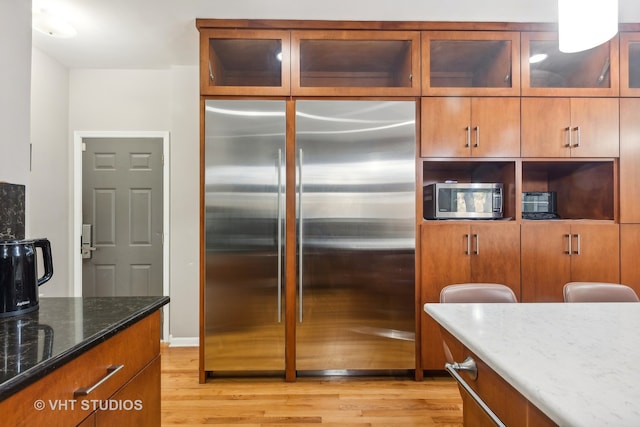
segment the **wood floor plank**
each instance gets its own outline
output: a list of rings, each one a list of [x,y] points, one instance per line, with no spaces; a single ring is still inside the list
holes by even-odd
[[[289,384],[278,378],[224,378],[210,380],[207,384],[198,384],[198,349],[194,347],[175,347],[162,346],[161,352],[162,362],[162,426],[178,426],[185,427],[207,425],[250,427],[396,427],[407,426],[462,427],[462,403],[456,382],[449,378],[428,378],[419,382],[410,379],[345,377],[302,378]]]

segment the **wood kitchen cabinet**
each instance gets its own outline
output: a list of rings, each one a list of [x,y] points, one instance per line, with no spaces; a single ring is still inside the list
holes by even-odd
[[[426,157],[520,157],[520,99],[507,97],[470,98],[466,97],[422,97],[421,102],[421,141],[420,156]]]
[[[326,95],[341,96],[350,95],[373,96],[419,96],[421,88],[420,83],[420,33],[416,31],[340,31],[301,30],[293,31],[291,36],[292,72],[292,95]]]
[[[290,95],[290,34],[289,30],[209,29],[201,28],[200,33],[200,93],[208,95]]]
[[[640,122],[639,118],[640,106],[640,98],[624,98],[620,100],[620,223],[640,223],[640,199],[639,195],[640,181]]]
[[[422,48],[423,96],[437,95],[458,96],[462,95],[520,96],[520,32],[466,31],[424,31],[422,35]]]
[[[522,157],[619,157],[619,100],[615,98],[532,98],[522,98]]]
[[[560,221],[547,221],[535,222],[527,221],[521,225],[521,235],[522,275],[521,280],[522,302],[563,302],[563,287],[565,283],[573,281],[598,281],[620,283],[620,267],[619,225],[611,223]]]
[[[156,311],[68,362],[0,403],[3,421],[6,425],[97,426],[111,426],[116,425],[145,426],[160,425],[160,311]],[[53,409],[50,402],[67,402],[67,410]],[[38,399],[46,403],[42,411],[34,411],[34,403]],[[114,405],[124,405],[104,411],[99,411],[101,403],[107,409],[110,401],[115,401]],[[117,371],[110,371],[110,366],[122,366]],[[86,390],[87,395],[77,395],[81,388]]]
[[[450,284],[474,282],[489,282],[505,284],[511,288],[519,299],[520,293],[520,230],[517,222],[497,221],[437,221],[423,223],[421,235],[421,306],[428,302],[438,302],[441,289]],[[436,322],[422,311],[422,361],[424,370],[443,370],[445,359]]]
[[[640,97],[640,33],[636,32],[622,32],[620,36],[620,95],[624,97],[633,96]]]
[[[638,255],[640,252],[640,224],[620,224],[620,283],[624,284],[633,288],[638,295],[640,295],[640,264],[638,261]]]
[[[617,35],[611,40],[589,50],[573,53],[564,53],[559,51],[557,32],[522,32],[521,37],[522,96],[610,96],[617,97],[619,93],[619,43]]]

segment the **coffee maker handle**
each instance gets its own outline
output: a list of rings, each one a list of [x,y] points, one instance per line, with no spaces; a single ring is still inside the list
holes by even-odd
[[[43,262],[45,271],[42,277],[37,279],[37,285],[39,286],[50,280],[53,274],[53,264],[52,259],[51,248],[50,243],[48,239],[38,239],[34,241],[34,246],[37,248],[41,248],[43,256]]]

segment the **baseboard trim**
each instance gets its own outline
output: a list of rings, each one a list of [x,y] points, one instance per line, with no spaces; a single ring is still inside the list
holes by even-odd
[[[168,343],[170,347],[199,347],[199,337],[176,337],[170,336]]]

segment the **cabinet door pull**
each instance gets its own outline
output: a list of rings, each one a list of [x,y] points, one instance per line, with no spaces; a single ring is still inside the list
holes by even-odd
[[[571,147],[572,145],[572,128],[569,126],[570,127],[566,127],[565,130],[567,132],[568,136],[568,141],[569,142],[565,143],[565,147]]]
[[[74,391],[74,398],[81,396],[87,396],[119,371],[124,368],[123,364],[119,365],[112,365],[107,368],[107,375],[93,385],[89,387],[84,388],[80,388]]]
[[[474,234],[473,236],[475,240],[475,249],[474,253],[475,255],[479,255],[479,238],[478,234]]]
[[[572,235],[570,234],[565,234],[566,239],[567,237],[568,248],[565,252],[565,254],[571,255],[572,253]]]
[[[480,139],[480,130],[479,126],[475,126],[474,131],[475,129],[475,147],[479,147]]]
[[[575,131],[576,131],[577,138],[576,139],[576,143],[572,146],[575,147],[580,147],[581,141],[581,135],[580,126],[577,126],[572,129]]]
[[[575,234],[576,242],[576,250],[572,252],[574,253],[572,254],[580,255],[581,249],[581,238],[580,234]]]
[[[466,242],[466,248],[465,255],[470,255],[471,251],[471,239],[469,234],[465,234]]]
[[[471,143],[471,126],[467,126],[466,129],[467,138],[466,139],[466,143],[465,147],[470,147]]]
[[[458,383],[470,396],[496,425],[500,427],[505,427],[505,425],[474,390],[457,371],[467,372],[472,380],[477,380],[477,369],[476,362],[471,357],[467,357],[463,362],[446,363],[445,368]]]

